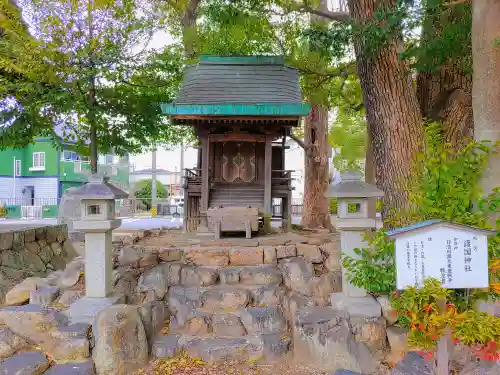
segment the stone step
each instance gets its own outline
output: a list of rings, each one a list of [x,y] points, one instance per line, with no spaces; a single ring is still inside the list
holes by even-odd
[[[202,308],[207,311],[218,312],[223,312],[232,311],[250,306],[258,307],[267,306],[276,306],[281,304],[285,291],[282,286],[272,285],[246,285],[242,284],[232,285],[227,285],[222,284],[208,287],[196,287],[174,286],[169,288],[168,295],[168,307],[173,314],[183,306],[189,307],[191,309]]]
[[[281,308],[277,306],[261,307],[249,307],[227,312],[213,311],[201,308],[192,309],[182,305],[174,314],[170,321],[169,332],[177,334],[187,334],[199,336],[210,336],[218,338],[234,338],[243,336],[247,334],[263,334],[285,332],[287,328],[287,324]]]
[[[190,356],[199,358],[207,363],[211,363],[230,360],[243,360],[241,359],[256,360],[266,362],[272,362],[281,358],[289,352],[291,340],[288,335],[280,333],[272,333],[270,334],[262,334],[248,335],[237,338],[227,339],[186,335],[170,335],[160,337],[154,342],[152,352],[153,357],[160,359],[170,357],[182,350],[186,350]]]
[[[179,272],[179,280],[176,284],[184,286],[192,286],[205,287],[218,284],[233,284],[256,285],[279,285],[283,282],[282,272],[278,267],[271,265],[264,264],[249,266],[234,266],[226,267],[211,265],[213,266],[201,266],[178,264]]]

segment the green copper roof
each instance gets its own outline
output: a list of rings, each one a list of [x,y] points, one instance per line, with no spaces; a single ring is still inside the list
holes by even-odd
[[[161,105],[162,112],[169,115],[211,115],[218,116],[222,115],[231,116],[306,116],[310,107],[302,102],[298,73],[296,69],[284,65],[284,60],[282,56],[201,56],[199,64],[187,66],[184,73],[184,79],[177,98],[174,103]]]

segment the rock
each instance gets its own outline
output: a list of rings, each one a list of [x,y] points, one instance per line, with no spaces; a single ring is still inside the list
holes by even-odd
[[[46,271],[45,265],[39,256],[23,248],[16,250],[5,250],[0,253],[0,257],[2,266],[8,267],[29,272],[42,272]]]
[[[10,306],[23,304],[29,301],[30,297],[30,293],[38,288],[44,287],[49,285],[48,280],[43,278],[33,277],[29,277],[23,281],[19,284],[15,286],[7,292],[5,299],[5,304]]]
[[[277,263],[277,257],[276,248],[272,246],[264,246],[263,249],[264,253],[263,254],[263,260],[264,264],[269,264],[276,265]]]
[[[43,345],[44,351],[49,354],[53,358],[60,363],[68,361],[72,361],[85,360],[90,357],[90,343],[88,337],[70,337],[70,338],[55,340],[52,342],[50,346],[46,344]]]
[[[254,305],[259,306],[276,306],[280,304],[282,299],[285,294],[284,288],[277,286],[267,285],[263,285],[265,286],[261,286],[254,288],[250,289],[252,300]]]
[[[451,351],[451,361],[456,363],[457,364],[462,368],[467,365],[470,361],[472,357],[472,348],[462,343],[458,343],[454,345]]]
[[[302,258],[288,258],[280,261],[279,265],[283,273],[283,277],[284,283],[286,287],[292,290],[306,295],[310,295],[310,291],[308,290],[307,283],[313,276],[313,268],[311,263],[306,260]]]
[[[290,291],[283,297],[282,302],[282,306],[284,315],[287,321],[290,322],[292,327],[293,327],[295,320],[297,310],[306,307],[311,307],[315,306],[314,300],[310,297],[305,296],[300,294],[296,292]]]
[[[25,245],[25,248],[29,251],[34,254],[39,254],[40,250],[40,246],[35,242],[30,242]]]
[[[140,259],[139,263],[139,267],[141,268],[146,267],[153,266],[158,264],[158,258],[157,254],[153,253],[147,253]]]
[[[46,236],[46,228],[44,227],[40,228],[35,228],[35,236],[36,240],[45,240]]]
[[[59,295],[59,288],[52,286],[43,286],[31,291],[29,301],[30,304],[47,305],[51,304]]]
[[[179,249],[161,249],[159,253],[158,254],[160,261],[165,262],[179,261],[181,260],[183,255],[183,251]]]
[[[85,296],[85,291],[83,290],[68,290],[63,292],[58,301],[61,304],[67,306],[71,305],[72,303]]]
[[[185,307],[187,306],[183,306],[179,309],[178,309],[173,319],[171,320],[169,328],[174,333],[178,333],[194,335],[208,335],[211,331],[211,314],[203,311],[196,310],[192,310]]]
[[[188,286],[208,286],[213,285],[217,282],[218,278],[218,274],[216,269],[206,267],[184,266],[181,270],[181,284]]]
[[[91,336],[91,330],[92,328],[91,324],[85,323],[73,323],[75,324],[70,324],[66,326],[58,327],[55,331],[50,332],[51,336],[57,339],[62,340],[70,339],[75,338],[82,338],[89,339]]]
[[[336,372],[330,375],[364,375],[360,373],[348,370],[341,369],[336,371],[334,371]]]
[[[7,325],[11,331],[31,342],[39,344],[45,351],[45,348],[52,348],[54,341],[50,333],[59,327],[63,320],[61,315],[57,310],[37,305],[32,305],[27,305],[6,307],[0,311],[0,321]]]
[[[289,352],[291,344],[291,338],[283,333],[272,333],[268,334],[259,334],[248,336],[249,340],[257,349],[253,355],[258,359],[268,363],[278,361],[282,359]]]
[[[433,375],[433,365],[431,360],[426,360],[415,352],[408,352],[402,361],[399,361],[396,366],[392,371],[392,375]]]
[[[130,247],[123,247],[120,251],[118,258],[119,265],[124,266],[138,267],[140,256],[134,248]]]
[[[384,317],[366,317],[352,316],[349,320],[351,327],[351,332],[353,333],[355,340],[365,344],[374,356],[381,359],[386,348],[387,337],[386,330],[386,322]]]
[[[298,256],[302,256],[307,260],[312,263],[321,263],[323,260],[323,258],[318,246],[306,244],[297,244],[296,247]]]
[[[404,328],[396,327],[388,327],[386,331],[387,336],[390,347],[393,352],[403,352],[407,350],[408,330]]]
[[[63,364],[57,364],[44,373],[44,375],[95,375],[95,371],[94,364],[92,360],[88,360],[83,362],[75,362]]]
[[[148,347],[146,334],[137,309],[131,306],[123,305],[115,305],[105,309],[98,314],[96,321],[96,328],[98,332],[98,339],[95,347],[93,351],[97,374],[102,375],[121,375],[130,374],[147,363],[148,359]]]
[[[149,346],[150,348],[156,336],[163,328],[167,319],[170,315],[168,310],[167,305],[164,301],[153,301],[142,305],[138,308],[142,323],[144,327]]]
[[[250,334],[256,334],[269,333],[282,332],[286,330],[286,322],[281,311],[281,308],[277,307],[252,307],[246,309],[241,315],[241,320],[246,330]]]
[[[175,356],[179,350],[178,342],[180,337],[179,335],[168,335],[164,336],[158,337],[152,346],[152,354],[153,358],[161,359],[162,358],[167,358]]]
[[[269,265],[264,265],[260,266],[249,266],[244,268],[240,273],[240,283],[250,285],[279,285],[282,281],[282,276],[281,272],[277,267]]]
[[[212,288],[204,292],[201,297],[203,308],[213,311],[228,310],[233,310],[247,306],[250,300],[250,295],[247,289],[226,287],[218,287],[216,288]]]
[[[14,237],[12,232],[0,232],[0,250],[8,250],[12,249]]]
[[[174,286],[169,289],[168,294],[168,307],[173,314],[178,311],[181,306],[185,306],[191,309],[195,309],[201,307],[201,291],[196,287],[186,287]]]
[[[500,362],[490,362],[482,361],[478,363],[469,363],[458,375],[496,375],[500,374]]]
[[[135,276],[131,273],[125,273],[123,277],[119,279],[115,286],[113,290],[115,295],[123,295],[125,303],[130,304],[134,304],[142,302],[140,297],[136,293],[138,282]]]
[[[306,308],[298,310],[293,332],[294,349],[294,358],[299,362],[324,371],[334,371],[340,369],[369,373],[376,367],[376,363],[369,351],[362,343],[354,341],[347,321],[342,315],[330,308]]]
[[[0,365],[0,375],[40,375],[44,373],[49,366],[49,362],[46,356],[42,352],[36,351],[30,351],[15,355],[2,362]]]
[[[137,287],[137,292],[143,295],[149,296],[146,301],[158,300],[162,300],[165,296],[167,292],[169,284],[169,275],[171,271],[171,268],[169,264],[161,264],[142,274],[139,279]]]
[[[200,266],[227,266],[229,263],[229,253],[227,249],[221,248],[209,249],[211,248],[194,247],[196,248],[191,248],[184,252],[186,262],[192,264]]]
[[[381,307],[382,311],[382,313],[387,322],[389,326],[395,324],[398,318],[397,311],[391,306],[390,301],[388,296],[383,295],[378,297],[377,298],[377,302],[378,301]]]
[[[69,240],[67,240],[63,243],[61,256],[67,261],[71,260],[80,255],[84,255],[85,247],[85,246],[84,242],[73,242]],[[78,251],[76,249],[82,249]]]
[[[7,327],[0,327],[0,359],[4,359],[9,357],[18,351],[28,346],[28,343],[21,337],[15,334]]]
[[[214,336],[222,338],[235,338],[244,336],[246,333],[245,329],[239,317],[233,314],[214,314],[211,321],[212,327],[212,331]]]
[[[318,277],[313,277],[308,280],[306,287],[307,295],[315,297],[318,305],[324,306],[328,304],[329,295],[333,292],[340,292],[342,288],[341,281],[341,275],[336,275],[332,273],[328,273]]]
[[[48,227],[47,230],[46,241],[50,244],[57,242],[58,230],[56,227]]]
[[[297,255],[297,249],[295,245],[283,245],[279,246],[276,246],[276,256],[278,260],[285,258],[292,257],[296,257]]]
[[[341,266],[340,247],[338,243],[332,242],[321,245],[319,248],[320,250],[326,258],[324,263],[326,269],[332,272],[341,272]]]
[[[61,244],[57,242],[56,243],[52,243],[50,247],[54,255],[59,256],[61,256],[63,250]]]
[[[348,296],[343,293],[334,293],[330,295],[330,302],[333,309],[339,311],[344,311],[350,316],[378,317],[382,316],[382,310],[380,305],[375,298],[369,295],[362,297],[352,297]]]
[[[205,362],[210,363],[218,362],[222,361],[239,360],[248,358],[248,352],[250,344],[248,340],[244,338],[230,339],[206,338],[208,339],[195,339],[189,341],[183,345],[191,357],[199,358]]]
[[[238,284],[240,281],[240,272],[244,269],[240,267],[230,267],[224,269],[219,272],[219,277],[221,285],[222,284]]]
[[[71,263],[66,266],[59,280],[58,285],[61,289],[66,289],[71,287],[77,284],[84,269],[84,265],[79,263]]]
[[[229,249],[229,258],[231,265],[235,266],[244,265],[258,265],[264,263],[264,249],[261,247],[234,247]]]

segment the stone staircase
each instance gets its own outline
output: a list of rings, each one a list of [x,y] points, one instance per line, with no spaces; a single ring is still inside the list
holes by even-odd
[[[168,272],[171,283],[165,298],[171,315],[168,335],[157,337],[152,346],[152,357],[161,358],[172,356],[180,350],[187,350],[189,354],[208,362],[245,359],[254,361],[273,362],[285,356],[291,348],[293,327],[297,310],[302,307],[327,306],[329,293],[341,291],[341,278],[338,268],[328,270],[324,264],[330,250],[335,257],[333,244],[311,245],[306,243],[271,245],[261,244],[255,241],[253,246],[195,246],[183,251],[183,262],[171,264]],[[330,267],[335,262],[329,261]]]

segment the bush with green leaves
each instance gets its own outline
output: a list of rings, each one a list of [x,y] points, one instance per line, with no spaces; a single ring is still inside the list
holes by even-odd
[[[142,198],[142,202],[147,209],[151,209],[152,189],[152,179],[142,180],[137,182],[135,188],[136,189],[135,194],[135,198]],[[162,198],[167,198],[168,194],[164,186],[160,181],[156,181],[156,197],[161,199]]]
[[[497,189],[483,199],[479,180],[487,166],[488,158],[497,146],[471,141],[464,149],[456,150],[444,142],[441,124],[431,123],[426,126],[425,138],[426,148],[419,161],[420,166],[418,184],[411,193],[413,210],[399,214],[389,226],[396,227],[431,219],[440,219],[462,224],[491,229],[489,222],[492,214],[500,211],[500,190]],[[373,234],[367,234],[368,248],[354,249],[359,258],[342,255],[343,264],[347,271],[347,277],[350,282],[374,294],[387,294],[394,291],[396,278],[394,243],[386,237],[384,229]],[[500,232],[490,237],[488,243],[490,261],[494,261],[500,258]],[[464,299],[461,292],[455,292],[456,300]],[[498,220],[495,230],[500,227]],[[481,294],[477,291],[476,298]],[[472,301],[473,297],[466,300]]]

